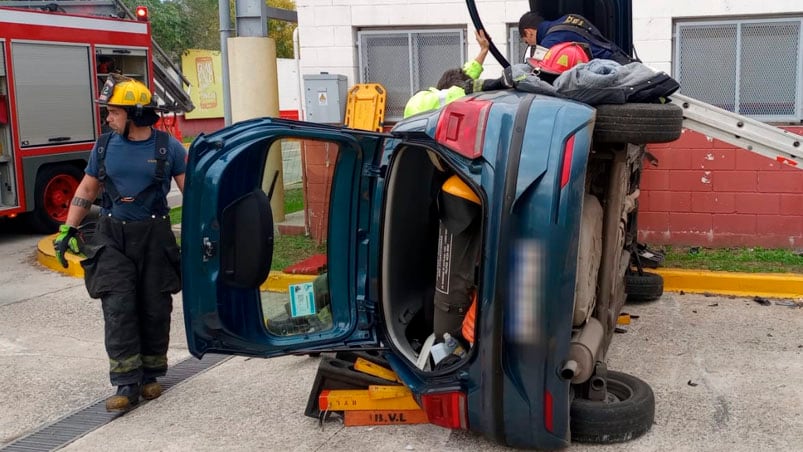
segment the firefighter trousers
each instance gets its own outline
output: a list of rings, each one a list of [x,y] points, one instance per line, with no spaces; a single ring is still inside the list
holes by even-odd
[[[162,217],[141,221],[121,221],[105,215],[101,215],[95,232],[89,241],[86,253],[87,257],[82,263],[85,271],[85,283],[90,296],[101,299],[105,323],[105,344],[110,364],[110,381],[115,386],[139,383],[144,379],[166,375],[167,367],[172,295],[181,289],[180,264],[180,252],[171,229],[169,218]]]

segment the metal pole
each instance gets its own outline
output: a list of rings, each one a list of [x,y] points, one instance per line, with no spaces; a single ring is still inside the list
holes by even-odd
[[[230,93],[229,75],[228,52],[227,48],[228,40],[231,34],[231,28],[230,7],[229,0],[218,0],[219,10],[220,34],[221,60],[221,78],[223,94],[224,118],[224,125],[229,126],[232,121]]]

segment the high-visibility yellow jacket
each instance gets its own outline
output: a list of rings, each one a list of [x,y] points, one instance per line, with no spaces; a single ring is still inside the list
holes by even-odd
[[[433,87],[417,93],[410,98],[407,103],[404,110],[404,118],[423,112],[439,108],[465,95],[465,91],[463,87],[453,86],[448,88],[439,90]],[[462,69],[472,80],[478,79],[483,70],[482,65],[473,59],[465,63]]]

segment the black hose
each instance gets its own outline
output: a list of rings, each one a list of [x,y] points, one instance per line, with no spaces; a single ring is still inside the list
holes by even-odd
[[[468,11],[474,26],[477,31],[483,30],[489,43],[489,50],[496,60],[501,64],[504,69],[510,66],[510,64],[506,58],[501,54],[493,42],[490,36],[485,29],[481,21],[477,10],[475,0],[466,0]]]

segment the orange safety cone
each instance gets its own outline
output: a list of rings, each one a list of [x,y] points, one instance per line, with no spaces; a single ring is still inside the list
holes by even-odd
[[[477,307],[477,292],[475,291],[473,295],[472,303],[469,308],[463,320],[462,325],[462,335],[464,339],[468,341],[471,346],[474,342],[475,322]]]

